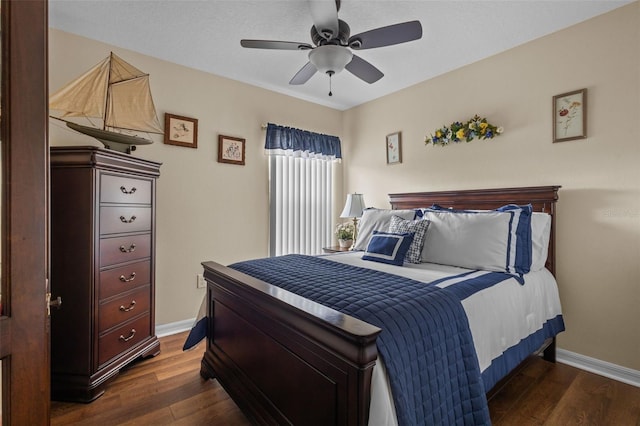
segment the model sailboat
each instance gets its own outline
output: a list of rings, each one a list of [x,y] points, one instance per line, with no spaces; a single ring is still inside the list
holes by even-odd
[[[159,122],[151,94],[148,75],[111,53],[107,58],[50,96],[49,109],[62,111],[61,116],[55,118],[64,121],[69,128],[98,139],[107,148],[129,153],[134,150],[136,145],[152,144],[153,140],[130,134],[121,131],[133,131],[162,134],[163,131]],[[83,125],[63,119],[62,117],[102,118],[102,129]]]

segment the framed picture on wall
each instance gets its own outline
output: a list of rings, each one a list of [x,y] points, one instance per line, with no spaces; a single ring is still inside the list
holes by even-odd
[[[241,165],[245,165],[245,139],[228,136],[219,135],[218,140],[218,162]]]
[[[387,164],[398,164],[402,163],[401,137],[401,132],[396,132],[386,136],[386,148]]]
[[[197,148],[197,134],[198,120],[196,119],[165,113],[165,125],[164,142],[165,144],[181,146],[193,148]]]
[[[587,88],[578,90],[553,96],[553,143],[587,138]]]

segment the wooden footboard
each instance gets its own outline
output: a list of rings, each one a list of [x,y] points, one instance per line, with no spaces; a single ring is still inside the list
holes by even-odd
[[[208,287],[209,334],[206,353],[202,361],[201,375],[205,378],[216,378],[254,424],[307,424],[366,425],[368,420],[372,369],[377,358],[376,339],[381,330],[369,324],[318,304],[213,262],[204,262],[204,274]]]

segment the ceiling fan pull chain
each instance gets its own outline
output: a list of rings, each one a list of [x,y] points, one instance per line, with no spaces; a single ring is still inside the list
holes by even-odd
[[[329,76],[329,85],[330,87],[329,94],[327,95],[332,96],[332,75],[335,73],[332,71],[328,71],[327,73]]]

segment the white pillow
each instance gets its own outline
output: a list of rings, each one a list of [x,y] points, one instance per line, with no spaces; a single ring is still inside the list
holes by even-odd
[[[531,271],[537,271],[545,267],[546,260],[548,255],[548,251],[551,225],[551,217],[549,214],[541,212],[533,212],[531,220],[531,224],[532,232],[531,236],[532,240],[532,258]]]
[[[353,250],[366,250],[369,240],[372,235],[374,230],[385,232],[388,232],[390,222],[393,215],[396,215],[404,219],[411,220],[415,218],[415,210],[395,210],[370,208],[364,210],[358,225],[358,233],[356,239],[356,244]]]
[[[423,218],[431,221],[426,237],[422,257],[423,262],[427,262],[457,266],[470,269],[478,269],[519,274],[529,272],[531,253],[518,253],[517,250],[523,246],[522,241],[518,244],[518,238],[522,236],[517,233],[520,216],[519,211],[497,211],[475,212],[438,211],[426,210]]]

